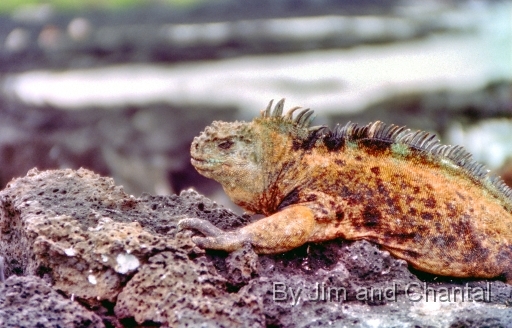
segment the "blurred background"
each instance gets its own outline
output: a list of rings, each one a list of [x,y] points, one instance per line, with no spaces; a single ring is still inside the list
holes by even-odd
[[[191,187],[223,203],[228,204],[219,185],[198,175],[190,164],[189,148],[192,139],[214,120],[250,120],[273,99],[287,98],[286,108],[298,105],[314,109],[318,116],[315,123],[333,125],[350,120],[363,124],[376,120],[436,132],[444,143],[462,145],[512,186],[512,1],[298,0],[92,0],[33,1],[1,0],[0,5],[0,187],[34,167],[44,169],[85,167],[113,178],[129,193],[137,196],[144,192],[169,195]]]

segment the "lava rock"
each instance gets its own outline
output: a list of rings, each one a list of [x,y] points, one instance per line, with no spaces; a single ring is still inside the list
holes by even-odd
[[[88,310],[78,303],[61,295],[42,279],[34,276],[18,277],[20,276],[11,276],[4,283],[0,284],[0,326],[7,327],[105,327],[100,317],[91,311]]]

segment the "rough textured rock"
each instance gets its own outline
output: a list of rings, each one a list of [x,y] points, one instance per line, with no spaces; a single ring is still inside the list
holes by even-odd
[[[100,317],[74,301],[61,295],[45,282],[39,278],[32,276],[25,277],[11,276],[2,284],[0,284],[0,327],[7,327],[105,327]]]
[[[164,322],[176,324],[181,323],[186,323],[193,327],[203,324],[213,327],[250,326],[254,327],[263,326],[264,318],[258,303],[258,298],[247,293],[229,294],[225,288],[225,280],[216,273],[212,265],[203,257],[193,263],[183,254],[168,252],[164,252],[151,258],[146,266],[142,267],[126,286],[119,295],[115,310],[118,317],[123,318],[134,318],[136,322]]]
[[[68,322],[80,323],[89,318],[91,326],[101,326],[100,317],[107,326],[124,326],[145,325],[190,327],[202,324],[209,327],[319,327],[329,325],[352,327],[412,327],[416,326],[451,327],[500,327],[512,325],[512,287],[500,281],[491,282],[450,279],[410,271],[404,261],[398,260],[367,241],[349,242],[339,240],[307,245],[283,254],[258,256],[248,247],[230,254],[199,249],[190,241],[191,231],[177,231],[176,224],[183,217],[197,217],[208,220],[223,229],[231,229],[248,223],[252,218],[245,216],[240,217],[192,191],[186,191],[179,195],[130,197],[109,178],[104,178],[84,169],[47,171],[31,170],[26,177],[13,180],[0,194],[0,255],[5,256],[8,281],[0,289],[0,308],[6,309],[11,289],[32,291],[31,304],[36,308],[46,309],[44,294],[59,296],[63,305],[76,306],[81,310],[57,313],[73,313]],[[467,286],[474,290],[491,291],[489,299],[472,294],[473,299],[442,299],[443,289],[463,288]],[[0,320],[11,320],[11,313],[0,311]],[[41,316],[49,320],[56,314],[40,310]],[[76,302],[95,312],[94,317]],[[431,289],[427,302],[424,287]],[[326,292],[315,299],[318,290]],[[33,276],[44,278],[48,285]],[[436,291],[436,300],[431,299]]]
[[[135,317],[136,322],[154,321],[164,323],[182,322],[188,320],[186,315],[176,318],[174,308],[164,307],[162,315],[155,317],[153,304],[162,305],[175,301],[177,297],[170,297],[168,293],[187,298],[180,301],[180,306],[191,311],[201,309],[201,319],[206,320],[210,317],[218,322],[236,322],[244,319],[248,322],[251,315],[244,306],[244,314],[231,311],[235,304],[258,304],[254,299],[224,293],[221,288],[223,277],[207,268],[204,257],[197,257],[198,250],[186,236],[190,232],[176,233],[176,221],[186,213],[219,219],[227,215],[235,215],[212,204],[201,204],[201,197],[194,193],[185,194],[181,199],[175,196],[165,198],[146,196],[138,200],[126,194],[108,178],[102,178],[89,171],[81,169],[77,171],[68,170],[40,172],[32,169],[26,177],[12,181],[0,195],[2,206],[0,224],[2,231],[1,248],[6,259],[7,274],[39,275],[50,281],[54,288],[91,306],[99,307],[114,303],[119,295],[119,306],[115,309],[121,319]],[[149,299],[145,297],[138,299],[136,295],[148,286],[152,286]],[[196,203],[196,211],[185,204],[190,197]],[[223,295],[224,302],[213,302],[210,298]],[[256,313],[253,320],[263,322],[261,314]],[[185,273],[190,280],[181,281]],[[169,279],[160,279],[165,274]],[[189,256],[197,258],[195,263]],[[192,316],[190,320],[198,320]]]

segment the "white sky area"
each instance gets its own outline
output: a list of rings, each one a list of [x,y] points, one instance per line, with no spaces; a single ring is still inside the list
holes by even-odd
[[[103,68],[57,72],[47,71],[36,71],[10,75],[3,82],[3,92],[17,96],[27,103],[38,104],[48,104],[67,109],[95,106],[142,104],[159,101],[181,104],[235,105],[254,113],[265,107],[270,99],[287,98],[288,106],[302,105],[320,111],[357,111],[385,98],[415,91],[446,90],[468,91],[480,88],[490,82],[500,79],[512,79],[512,7],[509,2],[495,7],[477,7],[470,10],[471,20],[474,24],[472,32],[437,35],[421,40],[385,45],[363,46],[348,49],[316,51],[294,54],[255,56],[215,61],[185,63],[174,65],[125,65]]]

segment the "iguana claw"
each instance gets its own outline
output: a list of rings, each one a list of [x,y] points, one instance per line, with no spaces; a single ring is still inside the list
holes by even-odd
[[[192,237],[192,240],[198,247],[208,249],[224,250],[230,252],[240,249],[246,243],[250,243],[250,239],[248,235],[239,233],[226,232],[216,227],[208,221],[195,218],[188,218],[179,221],[178,226],[181,229],[193,229],[199,231],[207,237],[202,237],[196,236]]]

